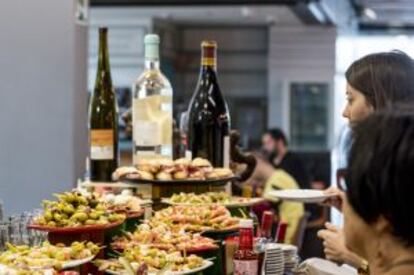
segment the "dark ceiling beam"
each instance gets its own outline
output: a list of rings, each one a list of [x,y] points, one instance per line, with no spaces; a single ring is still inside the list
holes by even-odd
[[[310,0],[306,1],[299,1],[296,5],[289,7],[292,11],[303,23],[311,25],[332,25],[335,23],[328,13],[325,9],[325,6],[321,4],[319,0]]]
[[[358,28],[361,33],[370,34],[379,34],[377,33],[384,34],[413,34],[414,32],[414,25],[412,24],[406,24],[395,26],[391,25],[387,23],[359,23]]]
[[[298,0],[90,0],[91,6],[151,6],[197,6],[204,5],[202,6],[233,5],[288,5],[288,6],[297,4]]]
[[[243,5],[247,6],[252,5],[270,5],[274,6],[278,5],[290,7],[293,13],[305,24],[322,25],[331,25],[334,23],[332,19],[320,4],[320,0],[90,0],[91,6],[119,7],[126,6],[228,6]]]
[[[360,0],[349,0],[350,3],[352,8],[353,8],[356,15],[356,16],[360,17],[362,15],[364,7]]]

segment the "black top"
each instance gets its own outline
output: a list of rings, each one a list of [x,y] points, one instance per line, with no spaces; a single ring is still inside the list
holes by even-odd
[[[301,189],[310,189],[310,176],[303,163],[299,156],[294,153],[290,152],[287,152],[280,163],[276,166],[273,161],[274,159],[271,162],[272,164],[275,168],[282,169],[292,176],[298,184]]]

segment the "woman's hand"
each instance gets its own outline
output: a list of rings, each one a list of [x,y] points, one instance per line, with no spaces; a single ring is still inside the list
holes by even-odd
[[[318,237],[323,240],[324,250],[327,259],[339,263],[345,263],[358,268],[364,260],[354,253],[349,250],[348,249],[345,244],[344,235],[342,229],[335,226],[330,223],[325,223],[326,229],[318,231]]]
[[[345,193],[339,189],[335,187],[330,187],[324,191],[325,194],[331,196],[323,202],[322,205],[327,206],[334,207],[340,211],[342,211],[342,204]]]

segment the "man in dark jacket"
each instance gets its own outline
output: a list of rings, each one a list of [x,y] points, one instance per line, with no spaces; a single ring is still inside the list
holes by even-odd
[[[302,189],[310,189],[310,178],[308,173],[304,165],[299,156],[294,153],[289,151],[287,138],[281,129],[274,128],[266,131],[262,138],[263,149],[269,157],[269,161],[275,168],[282,169],[291,175]]]

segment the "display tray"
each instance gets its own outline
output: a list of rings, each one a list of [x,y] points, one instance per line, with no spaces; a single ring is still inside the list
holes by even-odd
[[[189,254],[194,254],[201,253],[209,251],[213,251],[219,249],[219,247],[217,246],[200,246],[196,248],[191,248],[185,249],[186,253]],[[111,248],[116,251],[120,253],[121,253],[125,250],[124,249],[121,245],[111,245]],[[141,245],[137,243],[136,245],[138,246]],[[184,249],[183,249],[179,251],[184,251]],[[133,243],[133,241],[130,242]],[[149,246],[151,247],[150,244]]]
[[[67,269],[76,267],[82,265],[91,261],[97,256],[95,255],[87,258],[74,260],[63,262],[62,267],[62,269]]]
[[[67,269],[76,267],[87,263],[93,260],[96,256],[97,255],[94,255],[83,259],[79,259],[61,262],[62,264],[62,269]],[[14,273],[13,273],[15,270],[11,267],[5,266],[7,265],[0,264],[0,274],[16,274]],[[36,270],[44,270],[46,271],[48,269],[44,269],[37,267],[32,267],[29,269],[33,271]],[[12,272],[10,273],[8,273],[6,272]],[[2,273],[3,272],[4,272],[6,273]]]
[[[0,265],[0,274],[9,275],[15,275],[19,274],[17,270],[11,267],[1,264]],[[47,269],[43,268],[34,268],[30,269],[30,272],[35,271],[40,272],[38,271],[43,271],[43,274],[45,275],[54,274],[54,270],[50,268]],[[29,272],[29,270],[26,271]]]
[[[172,202],[170,198],[162,198],[161,201],[163,203],[175,206],[204,206],[217,205],[224,206],[228,208],[246,207],[255,205],[264,201],[264,198],[247,198],[235,197],[236,201],[225,203],[196,203],[176,202]],[[238,198],[242,199],[242,201],[237,201]]]
[[[177,180],[157,180],[135,179],[127,179],[129,178],[120,179],[121,183],[122,182],[141,184],[146,184],[167,185],[174,185],[172,184],[179,185],[223,185],[231,181],[237,180],[239,178],[235,176],[230,177],[217,179],[213,179],[195,180],[191,179]]]
[[[125,212],[123,211],[116,211],[119,213],[124,213],[126,214],[126,218],[129,219],[138,218],[144,215],[145,214],[145,210],[143,209],[139,211],[129,211]]]
[[[199,267],[194,269],[177,272],[167,271],[162,272],[162,274],[169,275],[184,275],[197,273],[202,271],[213,265],[213,262],[208,260],[204,260],[203,263],[203,265]],[[115,275],[124,275],[128,273],[121,271],[120,271],[105,270],[105,273]],[[157,272],[150,272],[147,274],[151,275],[155,275],[159,273]]]
[[[124,223],[124,219],[116,222],[103,225],[91,225],[76,227],[53,227],[45,226],[37,224],[32,224],[28,225],[29,230],[30,229],[49,232],[49,233],[60,234],[69,234],[73,233],[74,234],[90,232],[103,231],[114,228]]]
[[[239,231],[239,227],[237,226],[235,227],[228,228],[222,229],[214,229],[206,230],[201,232],[200,231],[201,235],[206,234],[224,234],[237,232]]]

